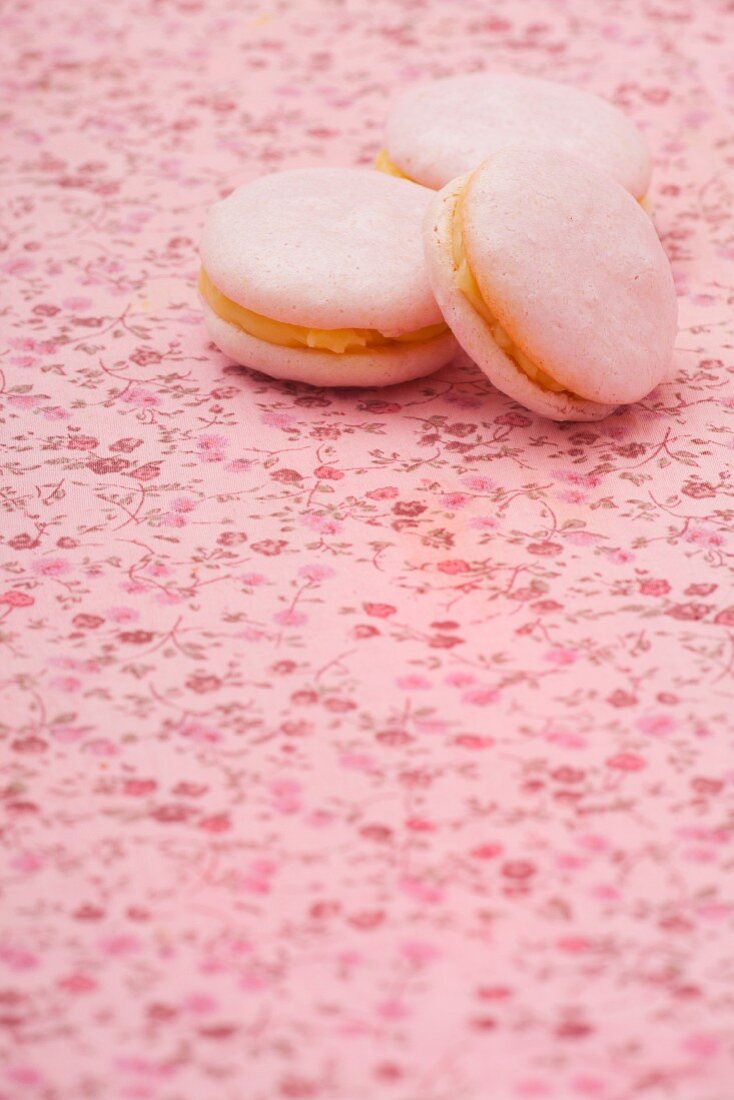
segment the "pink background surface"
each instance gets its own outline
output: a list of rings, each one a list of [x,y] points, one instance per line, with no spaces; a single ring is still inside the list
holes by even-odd
[[[0,987],[2,1100],[668,1100],[733,1100],[734,992],[732,854],[734,599],[731,588],[734,424],[732,10],[727,2],[405,2],[242,4],[94,2],[6,4],[2,32],[2,446],[2,901]],[[249,176],[291,164],[371,162],[390,95],[416,79],[491,66],[557,77],[610,96],[646,130],[657,160],[651,199],[682,294],[676,381],[598,426],[556,426],[514,407],[465,360],[423,382],[384,392],[315,392],[236,369],[208,343],[196,304],[196,243],[206,206]]]

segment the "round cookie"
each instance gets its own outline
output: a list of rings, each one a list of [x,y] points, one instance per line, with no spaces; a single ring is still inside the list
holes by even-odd
[[[475,167],[483,160],[506,145],[551,145],[581,159],[610,174],[637,199],[643,199],[651,177],[651,158],[645,141],[632,122],[608,102],[592,94],[561,83],[513,74],[479,74],[449,77],[409,89],[393,105],[386,124],[384,148],[378,156],[377,167],[437,190]]]
[[[444,315],[460,344],[499,389],[534,411],[557,420],[598,420],[619,405],[641,399],[669,374],[677,324],[677,301],[670,267],[651,220],[623,187],[604,173],[555,149],[509,147],[495,154],[468,175],[455,180],[435,196],[426,216],[424,237],[429,278]]]
[[[335,386],[384,386],[427,375],[451,360],[457,347],[432,294],[425,269],[422,240],[422,222],[432,193],[416,184],[362,169],[315,168],[288,171],[263,177],[241,187],[209,210],[202,235],[199,288],[206,324],[215,343],[234,360],[278,378]]]

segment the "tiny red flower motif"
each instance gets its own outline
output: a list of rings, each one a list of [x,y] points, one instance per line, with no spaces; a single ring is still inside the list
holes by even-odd
[[[393,513],[400,516],[414,518],[426,511],[426,506],[417,501],[405,501],[403,502],[397,502],[392,508]]]
[[[134,631],[127,631],[121,632],[118,636],[121,641],[128,644],[133,644],[140,645],[149,643],[155,638],[155,633],[143,630],[136,630]]]
[[[441,572],[448,575],[455,575],[468,572],[470,568],[467,562],[461,559],[452,559],[442,561],[437,564],[437,569]]]
[[[705,618],[708,613],[711,609],[710,605],[693,602],[688,602],[674,605],[669,609],[668,614],[675,619],[683,621],[699,621]]]
[[[632,772],[643,769],[647,766],[645,760],[637,754],[630,752],[621,752],[607,759],[607,766],[621,771]]]
[[[717,794],[722,790],[724,785],[722,781],[704,777],[696,777],[690,781],[693,790],[700,794]]]
[[[151,813],[151,817],[157,821],[165,824],[185,822],[192,813],[192,808],[187,806],[177,805],[165,805],[157,808]]]
[[[621,689],[617,689],[609,695],[606,700],[610,705],[619,708],[630,706],[634,706],[637,702],[637,697],[630,693]]]
[[[19,590],[8,590],[0,595],[0,603],[5,604],[11,607],[18,608],[32,606],[35,602],[35,598],[28,594]]]
[[[734,606],[729,607],[724,609],[717,614],[714,621],[716,623],[721,625],[734,627]]]
[[[492,747],[495,743],[495,739],[490,736],[485,736],[474,734],[462,734],[455,737],[455,743],[461,747],[473,749],[477,750]]]
[[[151,793],[156,790],[158,785],[156,781],[152,779],[140,779],[133,778],[123,781],[122,790],[124,794],[137,797],[141,797]]]
[[[501,854],[503,850],[502,845],[495,843],[486,843],[477,846],[472,849],[470,854],[477,859],[487,860],[495,858]]]
[[[8,540],[8,544],[12,549],[17,550],[33,549],[39,545],[40,541],[37,537],[35,538],[26,533],[22,533]]]
[[[160,363],[164,357],[161,354],[151,349],[141,348],[131,355],[131,361],[140,366]]]
[[[297,483],[303,480],[302,475],[297,471],[293,469],[283,468],[275,471],[270,474],[271,479],[283,483]]]
[[[58,987],[68,992],[78,994],[88,993],[97,988],[97,983],[87,975],[80,973],[73,973],[60,979],[57,983]]]
[[[429,639],[428,644],[431,648],[442,649],[449,649],[464,643],[464,639],[450,635],[438,634],[433,636]]]
[[[105,475],[119,473],[126,469],[130,464],[129,460],[118,458],[108,458],[94,459],[86,465],[94,473],[101,475]]]
[[[363,931],[371,930],[379,926],[384,921],[384,912],[381,910],[367,910],[355,914],[348,918],[351,925],[356,928]]]
[[[541,542],[528,544],[527,548],[527,552],[537,556],[555,556],[562,552],[563,547],[559,544],[548,540]]]
[[[78,434],[71,434],[67,440],[67,449],[74,450],[95,450],[99,445],[99,440],[94,437]]]
[[[231,827],[230,821],[227,814],[222,813],[202,818],[198,823],[198,827],[212,833],[220,833],[228,831]]]
[[[397,609],[395,606],[389,604],[373,602],[368,602],[362,604],[365,613],[371,616],[381,618],[386,618],[396,613]]]
[[[220,678],[214,674],[194,673],[186,681],[186,687],[195,692],[201,694],[217,690],[222,686],[222,682]]]
[[[502,874],[507,878],[521,881],[526,880],[536,873],[536,868],[531,862],[523,860],[513,860],[505,863],[502,867]]]
[[[160,476],[161,469],[160,463],[154,462],[149,462],[129,472],[128,476],[133,477],[140,481],[145,482],[153,480]]]
[[[102,616],[84,613],[79,613],[73,617],[72,622],[77,629],[95,629],[102,625],[105,621]]]
[[[399,747],[413,742],[415,738],[404,730],[400,729],[386,729],[376,733],[375,738],[379,743],[392,747]]]
[[[345,477],[345,473],[333,467],[326,465],[321,465],[314,470],[315,476],[323,480],[340,480]]]
[[[380,634],[380,632],[376,627],[366,624],[357,624],[352,630],[352,635],[355,639],[360,640],[373,637]]]
[[[495,418],[495,423],[512,427],[528,427],[533,422],[528,416],[517,413],[506,413],[500,415]]]
[[[671,591],[671,587],[668,581],[663,579],[646,579],[640,582],[639,590],[642,595],[655,596],[661,596],[665,595]]]
[[[142,444],[143,440],[138,438],[124,437],[109,445],[109,451],[118,452],[130,453]]]

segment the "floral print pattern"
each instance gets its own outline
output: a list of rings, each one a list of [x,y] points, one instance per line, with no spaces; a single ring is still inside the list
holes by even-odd
[[[0,938],[1,1100],[731,1100],[734,1095],[731,709],[734,636],[732,451],[734,447],[733,9],[725,0],[494,0],[279,0],[222,5],[213,0],[32,1],[2,10],[3,204],[0,209],[2,522],[0,559],[3,933]],[[372,162],[390,96],[414,80],[493,67],[555,77],[607,95],[642,126],[655,151],[654,214],[681,292],[676,377],[641,403],[592,426],[544,422],[508,401],[465,358],[420,382],[385,391],[329,392],[275,382],[232,364],[208,342],[196,301],[197,239],[207,205],[249,177],[289,165]]]

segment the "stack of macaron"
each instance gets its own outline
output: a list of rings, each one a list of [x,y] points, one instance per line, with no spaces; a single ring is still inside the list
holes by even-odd
[[[651,175],[650,154],[638,130],[615,108],[595,96],[561,84],[522,76],[477,74],[444,79],[412,89],[393,105],[375,170],[359,168],[309,168],[275,173],[244,185],[209,210],[202,239],[199,290],[208,329],[215,343],[237,362],[276,377],[324,386],[383,386],[428,375],[450,361],[460,345],[496,387],[530,409],[556,420],[595,420],[645,396],[669,374],[677,323],[677,301],[668,262],[644,202]]]

